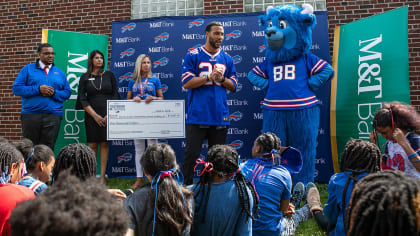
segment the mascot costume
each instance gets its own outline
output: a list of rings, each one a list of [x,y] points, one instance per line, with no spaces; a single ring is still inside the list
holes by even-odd
[[[252,69],[248,74],[248,78],[252,85],[266,91],[265,97],[262,102],[263,120],[263,132],[274,132],[280,139],[283,146],[291,146],[301,151],[303,162],[303,166],[300,172],[292,175],[293,183],[302,182],[306,184],[314,181],[316,149],[320,116],[319,101],[314,92],[333,76],[333,69],[327,62],[310,53],[310,49],[312,42],[312,29],[315,25],[316,21],[312,6],[308,4],[303,4],[303,9],[293,5],[268,7],[265,15],[260,16],[260,26],[265,30],[266,57],[264,61]]]

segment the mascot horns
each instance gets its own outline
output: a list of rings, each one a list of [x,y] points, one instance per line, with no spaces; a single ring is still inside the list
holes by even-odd
[[[268,6],[266,10],[266,14],[268,15],[270,10],[274,8],[273,6]]]
[[[313,9],[312,5],[308,4],[307,5],[306,3],[302,5],[303,11],[302,9],[301,14],[313,14]]]

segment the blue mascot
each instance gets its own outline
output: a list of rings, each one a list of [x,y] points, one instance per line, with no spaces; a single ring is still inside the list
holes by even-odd
[[[317,22],[311,5],[303,3],[303,9],[297,6],[291,5],[272,7],[267,8],[266,15],[260,16],[260,23],[265,32],[266,58],[263,62],[253,68],[248,74],[248,78],[252,85],[266,91],[265,97],[262,102],[263,118],[263,132],[273,132],[280,138],[283,146],[291,146],[300,150],[303,158],[303,166],[300,172],[292,175],[293,183],[302,182],[306,184],[314,181],[316,151],[318,130],[320,117],[319,101],[314,92],[333,76],[333,69],[327,62],[314,55],[309,51],[312,43],[312,29]]]

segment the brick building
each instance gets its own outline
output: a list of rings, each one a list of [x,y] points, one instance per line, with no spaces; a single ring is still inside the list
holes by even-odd
[[[127,20],[133,18],[167,15],[190,15],[236,13],[265,10],[265,6],[262,0],[170,0],[71,0],[20,0],[18,1],[0,1],[0,135],[12,140],[21,139],[20,114],[20,97],[14,96],[11,92],[11,86],[21,68],[25,65],[32,62],[36,59],[35,49],[41,40],[41,28],[108,35],[111,40],[111,22],[117,20]],[[329,34],[332,54],[332,47],[334,27],[376,14],[391,10],[405,5],[409,5],[409,36],[409,69],[411,94],[411,102],[420,111],[420,0],[311,0],[290,1],[286,0],[272,0],[271,5],[278,5],[284,3],[298,3],[309,2],[314,4],[316,10],[328,10]]]

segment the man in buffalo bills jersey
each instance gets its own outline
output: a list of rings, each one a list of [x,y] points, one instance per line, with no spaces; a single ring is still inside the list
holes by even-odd
[[[203,141],[207,138],[209,147],[216,144],[225,144],[229,122],[229,109],[227,103],[227,90],[235,92],[238,85],[235,69],[232,58],[223,51],[220,47],[224,38],[224,30],[222,24],[218,22],[211,22],[206,27],[206,42],[204,46],[190,50],[185,57],[182,67],[182,87],[187,90],[187,120],[186,147],[183,168],[183,172],[185,180],[184,184],[192,184],[194,173],[193,169],[196,161],[200,154]]]

